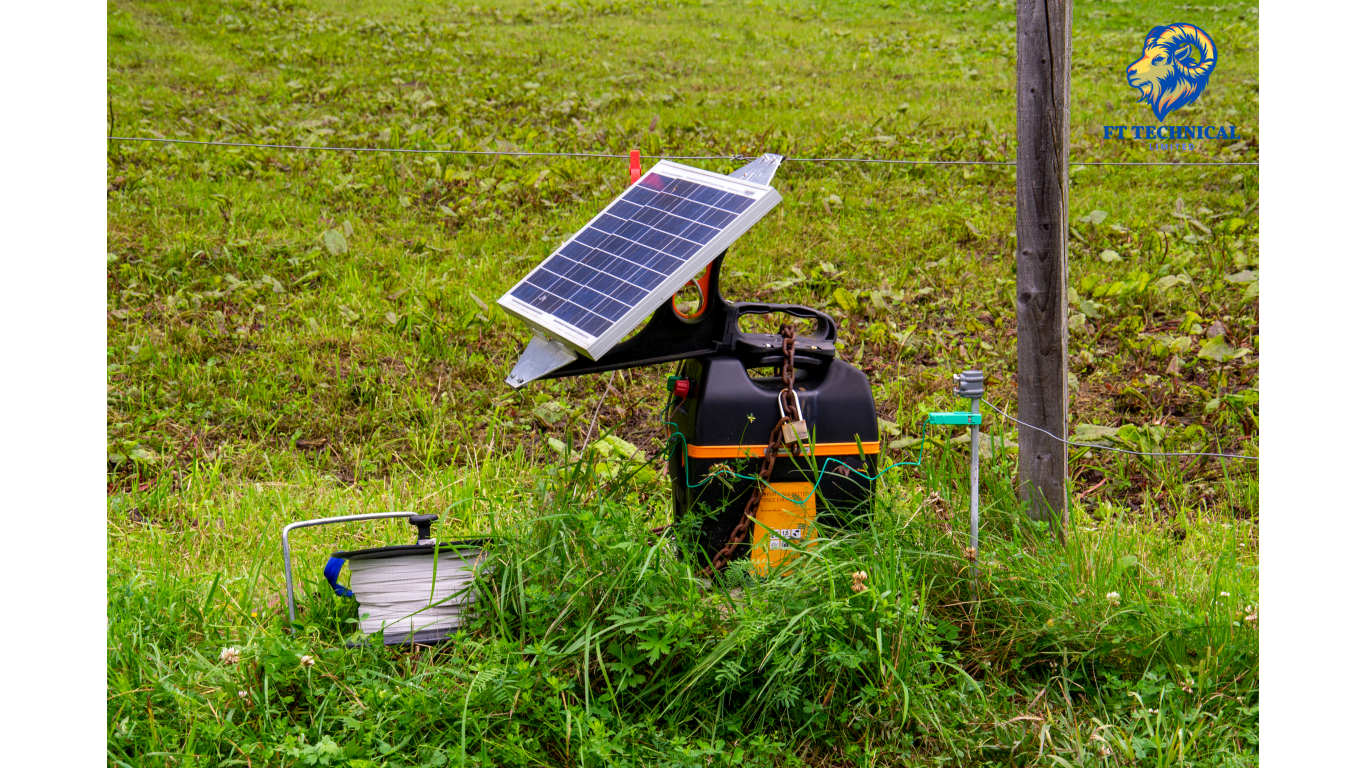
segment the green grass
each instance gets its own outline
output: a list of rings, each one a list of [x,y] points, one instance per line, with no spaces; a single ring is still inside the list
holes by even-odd
[[[617,491],[559,470],[550,437],[582,443],[591,420],[645,449],[658,471],[660,370],[542,382],[515,393],[501,384],[527,334],[491,302],[625,185],[625,162],[234,150],[110,143],[108,158],[109,744],[110,764],[713,764],[1208,764],[1256,762],[1258,662],[1256,614],[1258,489],[1255,465],[1115,457],[1081,449],[1071,455],[1072,523],[1065,545],[1042,538],[1013,503],[1015,433],[987,414],[996,443],[986,463],[982,585],[965,582],[964,446],[937,432],[924,469],[888,474],[868,533],[830,542],[797,573],[731,591],[699,591],[682,563],[643,535],[667,519],[664,484],[641,477]],[[270,143],[731,155],[775,151],[800,157],[1013,159],[1013,4],[681,2],[495,3],[473,6],[375,2],[111,3],[107,6],[111,133]],[[868,371],[890,444],[903,446],[927,411],[955,409],[947,375],[972,365],[989,372],[988,399],[1014,409],[1013,172],[1005,169],[787,164],[774,181],[785,201],[732,248],[723,282],[728,297],[812,304],[838,317],[845,356]],[[1258,178],[1256,168],[1074,168],[1071,179],[1073,429],[1130,449],[1258,450]],[[437,652],[342,651],[355,609],[307,584],[303,633],[284,633],[277,531],[292,519],[395,508],[441,514],[444,534],[496,532],[497,577],[487,583],[481,616],[459,642]],[[1153,153],[1101,141],[1100,125],[1153,122],[1121,77],[1148,27],[1179,20],[1203,26],[1222,58],[1208,91],[1173,122],[1238,125],[1246,143],[1187,154],[1186,159],[1257,159],[1256,8],[1076,3],[1072,143],[1074,160],[1155,160]],[[296,568],[313,581],[328,551],[409,539],[401,523],[300,533]],[[848,573],[866,569],[874,590],[852,594]],[[243,649],[238,666],[217,661],[224,646]]]
[[[788,576],[756,581],[747,567],[732,569],[721,589],[700,589],[687,564],[644,530],[659,522],[665,498],[630,482],[615,488],[586,474],[491,456],[482,473],[446,473],[358,492],[315,483],[228,487],[210,479],[169,496],[138,498],[157,523],[111,525],[109,733],[110,761],[160,765],[154,754],[195,754],[197,761],[307,764],[336,750],[332,764],[393,765],[470,763],[498,765],[754,764],[1032,764],[1044,757],[1107,765],[1243,764],[1257,761],[1257,674],[1256,569],[1242,553],[1255,546],[1255,529],[1214,518],[1189,520],[1185,537],[1131,517],[1075,528],[1061,547],[1016,510],[1004,471],[987,472],[980,582],[968,580],[962,477],[942,458],[917,487],[907,479],[886,484],[868,530],[826,542]],[[296,573],[303,574],[299,632],[284,633],[276,530],[305,516],[419,507],[435,494],[449,505],[441,533],[492,533],[490,562],[475,622],[450,645],[423,653],[342,646],[355,638],[355,603],[333,597],[318,575],[325,553],[374,540],[408,541],[401,522],[296,533]],[[870,590],[853,593],[850,572],[867,571]],[[240,649],[239,664],[218,661],[226,646]]]

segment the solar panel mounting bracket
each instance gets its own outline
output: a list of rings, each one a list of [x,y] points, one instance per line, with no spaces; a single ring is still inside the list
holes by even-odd
[[[504,381],[512,387],[518,388],[574,361],[579,357],[574,351],[556,339],[549,338],[536,329],[531,340],[511,372]]]
[[[730,174],[730,177],[767,185],[771,182],[779,166],[786,159],[780,154],[766,153]]]

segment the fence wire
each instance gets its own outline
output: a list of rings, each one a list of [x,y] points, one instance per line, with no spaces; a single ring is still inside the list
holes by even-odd
[[[1142,452],[1123,449],[1092,443],[1085,443],[1073,441],[1057,436],[1045,429],[1022,421],[1010,415],[990,402],[984,399],[980,401],[1014,423],[1037,431],[1067,445],[1139,456],[1162,457],[1212,457],[1255,461],[1259,461],[1259,457],[1247,455],[1218,453],[1214,452]]]
[[[541,152],[490,150],[461,150],[406,148],[350,147],[210,141],[148,137],[106,136],[107,141],[176,144],[216,147],[371,153],[464,155],[471,156],[592,158],[601,159],[629,159],[630,154],[579,152]],[[1016,166],[1015,161],[961,160],[921,160],[874,158],[803,157],[784,157],[784,162],[922,165]],[[1260,162],[1178,161],[1071,161],[1069,165],[1080,166],[1259,166]],[[709,160],[742,161],[757,159],[746,155],[642,155],[640,159],[677,160]]]
[[[198,146],[317,151],[413,154],[433,154],[508,157],[548,157],[614,159],[630,159],[630,154],[574,152],[539,152],[492,150],[453,150],[406,148],[349,147],[209,141],[147,137],[106,136],[109,141],[194,145]],[[1139,452],[1092,443],[1082,443],[1062,438],[1042,428],[1019,420],[984,399],[982,402],[1012,422],[1039,432],[1067,445],[1139,456],[1160,457],[1206,457],[1258,461],[1260,457],[1212,452]],[[827,157],[823,158],[784,157],[784,162],[895,164],[910,165],[947,165],[1016,166],[1012,161],[957,160],[919,160]],[[1072,161],[1070,165],[1087,166],[1259,166],[1260,162],[1193,162],[1171,161],[1147,162],[1112,161]],[[640,159],[677,160],[710,160],[743,161],[757,159],[744,155],[642,155]]]

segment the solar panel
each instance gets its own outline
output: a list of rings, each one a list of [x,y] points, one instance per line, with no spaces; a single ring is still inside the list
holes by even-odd
[[[662,160],[498,300],[499,305],[546,335],[596,360],[614,345],[779,202],[781,196],[769,185],[722,175]]]

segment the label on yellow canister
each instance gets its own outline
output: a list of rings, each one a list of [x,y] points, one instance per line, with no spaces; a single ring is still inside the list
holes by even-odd
[[[752,536],[751,560],[760,575],[767,575],[770,568],[781,565],[797,554],[794,550],[813,548],[817,536],[814,485],[806,482],[780,482],[765,486],[757,510]]]

